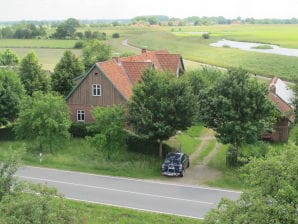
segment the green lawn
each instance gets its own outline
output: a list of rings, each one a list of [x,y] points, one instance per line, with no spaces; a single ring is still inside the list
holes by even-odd
[[[51,154],[44,154],[42,162],[39,161],[39,152],[31,152],[28,150],[24,153],[20,153],[24,164],[29,165],[46,167],[85,172],[100,174],[131,177],[138,178],[155,178],[160,176],[160,167],[162,162],[157,156],[144,155],[139,153],[126,151],[122,151],[114,154],[110,160],[106,160],[101,153],[98,152],[94,149],[83,139],[72,139],[65,147],[61,147],[61,149],[55,153]],[[24,152],[24,148],[28,148],[28,145],[21,141],[0,141],[0,160],[10,151]]]
[[[105,224],[116,224],[114,223],[123,224],[150,224],[154,223],[163,224],[198,224],[202,223],[200,220],[188,218],[162,214],[146,212],[123,208],[101,205],[73,201],[67,200],[66,203],[73,208],[77,209],[81,212],[86,215],[85,223],[92,224],[104,223]]]

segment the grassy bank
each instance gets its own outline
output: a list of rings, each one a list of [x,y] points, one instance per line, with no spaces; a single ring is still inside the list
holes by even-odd
[[[87,203],[67,200],[67,205],[79,210],[86,216],[86,223],[91,224],[105,223],[106,224],[124,223],[135,224],[150,224],[154,223],[165,224],[198,224],[202,223],[200,220],[188,218],[180,217],[172,215],[160,214],[133,210],[131,209],[121,208],[109,206]]]

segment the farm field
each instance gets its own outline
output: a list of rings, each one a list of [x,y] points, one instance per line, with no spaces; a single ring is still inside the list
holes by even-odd
[[[218,37],[227,39],[232,40],[252,42],[258,42],[263,43],[274,44],[289,48],[298,48],[298,25],[288,24],[290,25],[282,24],[284,25],[276,24],[273,25],[269,24],[265,25],[261,24],[257,24],[253,25],[249,24],[245,25],[225,25],[203,26],[191,26],[175,28],[166,27],[164,30],[170,32],[174,31],[175,35],[186,36],[197,36],[202,34],[196,34],[193,32],[208,32],[214,37]]]
[[[73,48],[74,45],[77,40],[62,40],[42,39],[0,39],[0,48],[59,48],[63,49],[68,48]]]
[[[222,38],[218,36],[212,37],[206,40],[199,36],[178,36],[170,32],[154,30],[156,31],[144,32],[137,35],[133,35],[129,37],[129,43],[135,46],[148,46],[149,49],[167,49],[171,52],[176,53],[180,53],[186,59],[223,67],[241,67],[252,73],[265,76],[278,76],[290,80],[294,76],[295,76],[298,69],[297,57],[284,56],[253,52],[248,52],[231,48],[218,48],[209,46],[210,43],[215,42]]]
[[[30,52],[33,51],[37,54],[40,63],[41,63],[44,70],[53,71],[54,68],[62,56],[63,54],[67,49],[51,48],[24,48],[19,47],[15,48],[9,48],[13,51],[20,57],[20,59]],[[75,49],[70,49],[76,56],[80,57],[81,55],[81,50]],[[0,51],[3,51],[7,48],[0,48]]]
[[[269,77],[278,76],[288,80],[297,75],[298,65],[298,58],[294,57],[268,54],[255,52],[249,52],[231,48],[219,48],[208,45],[223,38],[233,40],[267,43],[279,45],[283,47],[298,48],[298,25],[215,25],[213,26],[153,27],[132,27],[128,26],[116,27],[83,27],[78,30],[82,32],[89,30],[107,33],[108,39],[106,43],[111,44],[113,53],[121,53],[138,54],[140,50],[121,45],[123,40],[128,39],[129,44],[139,47],[146,47],[153,50],[158,49],[167,49],[173,53],[178,53],[182,55],[184,59],[188,59],[185,64],[186,69],[190,70],[198,67],[193,61],[224,67],[242,67],[252,73]],[[39,57],[44,69],[51,71],[60,58],[65,48],[69,49],[72,48],[76,40],[44,40],[34,39],[28,40],[2,39],[0,42],[0,50],[7,48],[11,48],[17,52],[21,58],[27,51],[35,50]],[[211,38],[205,40],[201,36],[201,32],[210,32]],[[114,39],[110,37],[114,33],[120,33],[120,38]],[[81,50],[73,50],[77,56],[81,56]]]

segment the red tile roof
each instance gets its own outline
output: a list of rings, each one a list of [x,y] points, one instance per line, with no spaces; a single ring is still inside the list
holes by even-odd
[[[141,77],[143,73],[146,69],[148,69],[152,68],[153,64],[152,62],[128,62],[124,61],[121,63],[124,69],[132,84],[133,84],[138,81],[141,80]]]
[[[102,62],[98,62],[97,64],[107,77],[112,83],[120,92],[126,99],[129,99],[132,94],[132,84],[122,66],[121,66],[113,60],[109,60],[109,61]]]
[[[130,98],[132,94],[132,88],[135,83],[141,79],[142,74],[146,69],[150,69],[154,66],[157,70],[166,71],[176,74],[181,65],[181,56],[177,54],[171,54],[166,50],[161,50],[157,51],[147,51],[139,55],[125,57],[111,60],[103,62],[98,62],[97,65],[104,73],[107,77],[126,99]]]

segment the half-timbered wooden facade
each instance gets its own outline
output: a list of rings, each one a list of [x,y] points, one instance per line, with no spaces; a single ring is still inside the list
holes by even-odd
[[[87,73],[76,80],[77,84],[75,88],[70,92],[66,98],[66,100],[71,112],[71,118],[73,122],[92,122],[93,120],[91,113],[92,108],[96,106],[108,106],[116,104],[125,104],[130,98],[132,94],[132,88],[135,83],[141,80],[142,73],[147,69],[155,69],[169,72],[178,77],[180,75],[184,72],[184,67],[182,57],[178,54],[170,54],[167,50],[154,51],[150,51],[143,49],[141,54],[138,55],[120,58],[121,57],[115,57],[111,60],[96,63]]]

